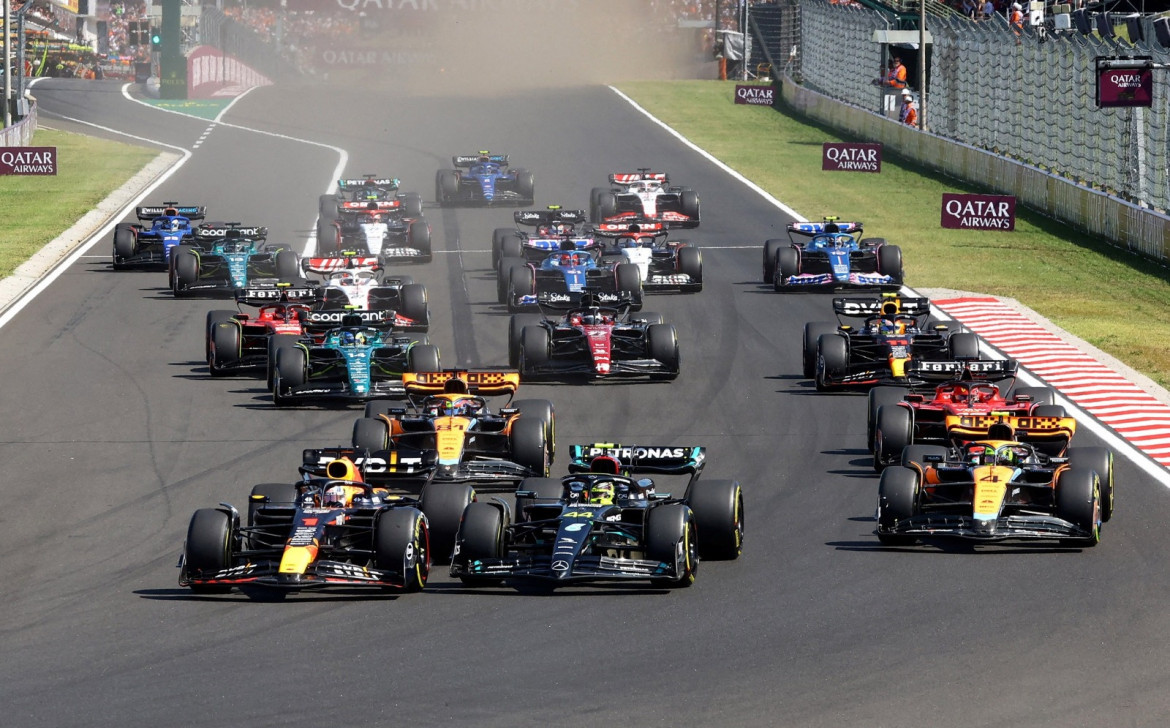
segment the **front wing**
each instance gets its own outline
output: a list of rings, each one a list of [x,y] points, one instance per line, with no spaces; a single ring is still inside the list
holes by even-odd
[[[453,577],[480,577],[486,579],[509,579],[554,582],[558,584],[606,581],[621,581],[655,579],[678,580],[678,572],[673,564],[649,560],[603,556],[579,556],[569,569],[554,569],[554,560],[548,555],[508,557],[488,560],[476,560],[465,564],[454,560],[450,572]]]
[[[179,581],[179,586],[256,586],[291,591],[332,587],[355,587],[404,588],[404,579],[400,574],[345,562],[322,560],[310,565],[303,574],[279,574],[279,561],[263,561],[236,566],[213,574],[190,574],[183,567]]]
[[[1072,538],[1091,538],[1092,534],[1073,524],[1057,517],[1037,514],[1003,516],[993,521],[979,521],[971,516],[959,515],[920,514],[900,521],[892,528],[874,530],[877,535],[936,536],[946,536],[978,541],[1037,540]]]

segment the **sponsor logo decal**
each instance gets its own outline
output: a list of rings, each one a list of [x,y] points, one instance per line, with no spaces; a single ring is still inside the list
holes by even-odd
[[[1015,224],[1015,210],[1016,200],[1015,196],[970,194],[942,193],[941,227],[951,229],[963,229],[1013,231]]]
[[[851,171],[875,173],[881,173],[881,161],[882,145],[875,143],[824,143],[822,147],[822,171]]]

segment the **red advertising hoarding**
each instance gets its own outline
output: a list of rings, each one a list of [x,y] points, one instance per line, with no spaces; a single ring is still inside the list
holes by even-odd
[[[0,147],[0,175],[57,175],[57,147]]]
[[[737,84],[735,94],[735,103],[740,104],[761,105],[772,106],[774,101],[774,94],[775,90],[773,86],[765,86]]]
[[[1153,74],[1152,57],[1119,58],[1099,57],[1096,60],[1096,99],[1098,108],[1151,107],[1153,92]]]
[[[950,193],[942,193],[941,227],[955,229],[1014,231],[1015,213],[1016,198],[1012,196]]]
[[[878,143],[824,143],[822,155],[822,171],[851,171],[875,173],[880,173],[882,145]]]

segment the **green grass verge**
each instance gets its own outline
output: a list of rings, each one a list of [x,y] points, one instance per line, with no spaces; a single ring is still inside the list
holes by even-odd
[[[34,135],[32,145],[57,147],[58,172],[56,176],[0,176],[0,218],[4,223],[0,228],[0,278],[10,276],[15,268],[67,229],[114,190],[118,188],[156,156],[157,152],[146,148],[82,135],[40,128]]]
[[[857,141],[791,113],[733,103],[733,81],[627,82],[619,88],[660,119],[806,217],[815,221],[828,214],[864,222],[867,236],[883,237],[903,248],[907,284],[918,288],[947,288],[1013,297],[1063,328],[1143,372],[1165,387],[1170,386],[1170,275],[1166,268],[1035,213],[1018,209],[1014,232],[949,230],[939,227],[942,192],[986,192],[884,153],[881,174],[822,172],[821,145],[827,141]],[[767,237],[786,237],[782,225],[757,232],[761,246]],[[718,215],[718,210],[704,209],[705,216]]]

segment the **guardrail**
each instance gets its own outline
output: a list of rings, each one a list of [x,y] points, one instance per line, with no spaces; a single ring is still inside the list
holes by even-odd
[[[29,146],[37,127],[37,105],[35,99],[29,97],[30,109],[28,115],[18,122],[0,132],[0,146]]]

